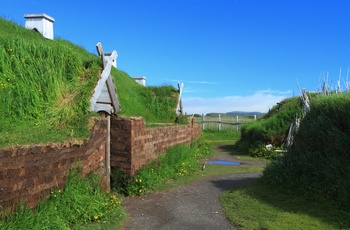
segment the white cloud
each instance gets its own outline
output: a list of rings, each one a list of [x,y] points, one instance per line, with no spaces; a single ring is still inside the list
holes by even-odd
[[[186,85],[187,83],[196,84],[207,84],[211,85],[222,84],[221,82],[203,81],[189,81],[185,80],[184,82],[184,80],[168,79],[166,80],[173,82],[178,82],[182,83],[182,82]]]
[[[276,95],[261,93],[257,93],[247,96],[230,96],[213,98],[191,97],[187,97],[182,98],[183,104],[183,109],[185,113],[190,114],[196,113],[197,114],[205,114],[213,112],[219,112],[224,113],[232,111],[259,112],[266,112],[275,105],[279,102],[286,98],[286,96],[280,95]]]
[[[201,84],[211,84],[209,85],[223,84],[220,82],[216,82],[202,81],[188,81],[188,83]],[[186,84],[186,81],[185,82]]]
[[[275,90],[268,89],[264,90],[259,90],[254,93],[272,94],[284,95],[289,94],[289,96],[292,92],[291,90],[283,91]]]

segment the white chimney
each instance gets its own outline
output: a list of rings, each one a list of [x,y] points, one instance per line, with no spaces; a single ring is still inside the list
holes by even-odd
[[[133,77],[134,80],[141,85],[146,86],[146,77],[142,76],[140,77]]]
[[[45,14],[25,14],[24,17],[26,18],[25,27],[25,28],[30,29],[34,29],[41,33],[45,38],[53,40],[54,39],[53,26],[54,18],[51,17]]]
[[[116,68],[117,68],[117,61],[116,60],[118,56],[118,54],[117,54],[115,59],[112,61],[112,65]],[[109,53],[105,53],[104,52],[105,56],[111,56],[112,52],[107,52]]]

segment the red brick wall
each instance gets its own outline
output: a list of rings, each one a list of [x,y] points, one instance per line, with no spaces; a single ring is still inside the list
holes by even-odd
[[[177,144],[191,143],[193,139],[200,137],[201,133],[200,125],[194,124],[192,120],[189,125],[173,125],[164,127],[152,128],[146,128],[145,123],[143,118],[120,118],[112,117],[111,122],[111,166],[120,168],[130,176],[133,176],[135,172],[143,166],[156,159],[161,154],[165,153],[167,149]]]
[[[83,173],[86,174],[92,171],[100,173],[104,173],[105,153],[107,122],[106,120],[97,120],[92,130],[90,138],[81,144],[62,143],[58,144],[42,145],[37,145],[29,147],[24,147],[5,149],[0,149],[0,205],[7,208],[12,209],[16,207],[20,198],[26,201],[29,207],[34,207],[41,197],[47,197],[52,189],[62,188],[65,182],[68,170],[75,164],[79,162],[83,164]]]

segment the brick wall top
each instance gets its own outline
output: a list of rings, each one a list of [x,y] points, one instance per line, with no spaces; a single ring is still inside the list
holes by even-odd
[[[41,197],[46,197],[49,193],[51,189],[63,188],[65,181],[67,172],[74,164],[78,163],[82,164],[84,174],[94,171],[100,173],[104,172],[104,166],[106,139],[106,132],[107,122],[104,118],[96,121],[92,129],[90,138],[81,142],[73,143],[68,142],[43,145],[37,145],[16,147],[0,149],[0,205],[10,209],[15,208],[18,201],[21,198],[26,201],[29,207],[33,207],[39,201]]]
[[[112,118],[111,135],[111,166],[118,167],[131,176],[143,166],[156,159],[160,154],[164,154],[168,148],[178,144],[190,143],[201,135],[201,125],[190,122],[186,125],[171,125],[147,128],[143,118]]]

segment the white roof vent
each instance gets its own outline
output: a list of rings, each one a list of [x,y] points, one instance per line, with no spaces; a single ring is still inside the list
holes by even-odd
[[[51,17],[45,14],[25,14],[24,17],[25,19],[26,17],[25,28],[30,29],[34,29],[41,33],[45,38],[53,40],[54,38],[53,28],[54,18]]]

